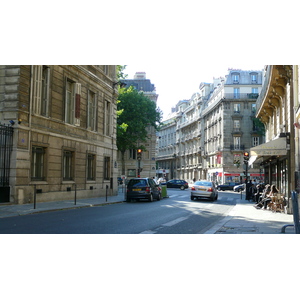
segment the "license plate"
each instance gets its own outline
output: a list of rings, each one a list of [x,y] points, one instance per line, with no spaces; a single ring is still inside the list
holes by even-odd
[[[132,191],[141,191],[141,189],[132,189]]]
[[[206,189],[201,188],[203,189],[199,188],[201,189],[197,189],[201,191],[206,191]]]

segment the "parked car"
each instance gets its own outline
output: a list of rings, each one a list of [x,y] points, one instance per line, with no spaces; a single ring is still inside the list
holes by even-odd
[[[198,198],[207,198],[213,201],[218,199],[218,192],[214,182],[205,180],[199,180],[201,181],[196,181],[191,188],[191,200],[194,200]]]
[[[155,182],[152,178],[133,178],[128,181],[127,185],[126,196],[126,202],[129,202],[133,199],[138,200],[145,199],[152,202],[155,198],[157,200],[161,200],[161,187],[157,184]]]
[[[165,183],[161,183],[162,185],[166,185],[168,189],[169,188],[180,188],[182,190],[188,189],[189,187],[188,182],[187,182],[183,180],[182,180],[172,179],[174,180],[170,180]]]
[[[233,190],[234,186],[239,185],[239,183],[233,182],[229,182],[221,185],[218,185],[217,188],[219,191],[232,190]]]
[[[242,184],[234,186],[233,191],[235,192],[239,192],[244,190],[245,188],[245,184]]]

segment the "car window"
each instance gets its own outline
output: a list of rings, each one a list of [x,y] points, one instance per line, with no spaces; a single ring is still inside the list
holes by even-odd
[[[202,181],[196,181],[195,184],[196,185],[208,186],[212,186],[212,182]]]
[[[143,180],[137,179],[133,179],[129,181],[128,186],[130,187],[139,186],[143,186],[147,185],[146,180],[141,179]]]
[[[154,183],[153,179],[149,179],[149,183],[151,187],[154,187],[155,185],[155,181]]]

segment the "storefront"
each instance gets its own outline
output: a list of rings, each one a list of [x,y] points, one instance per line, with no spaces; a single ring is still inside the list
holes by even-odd
[[[260,163],[261,168],[263,169],[264,175],[264,184],[274,184],[284,195],[288,195],[288,157],[289,153],[287,145],[287,141],[286,137],[280,137],[273,140],[255,147],[250,148],[250,156],[249,164],[251,164],[255,161],[256,163]]]

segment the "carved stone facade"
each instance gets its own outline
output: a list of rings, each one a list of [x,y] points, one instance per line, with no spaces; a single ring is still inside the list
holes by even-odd
[[[117,94],[116,77],[116,66],[0,66],[0,123],[14,123],[14,140],[10,172],[10,202],[17,203],[31,203],[36,195],[36,201],[74,199],[75,190],[78,198],[105,196],[107,188],[110,195],[117,193],[116,105]]]
[[[290,199],[290,192],[296,188],[295,179],[300,166],[296,164],[299,153],[299,142],[296,138],[298,135],[298,129],[294,126],[296,113],[295,109],[299,100],[298,88],[299,82],[297,77],[298,70],[298,66],[286,65],[268,65],[265,70],[265,80],[262,91],[257,101],[257,112],[256,116],[264,123],[266,131],[266,143],[252,148],[250,154],[256,156],[256,162],[259,162],[264,169],[266,183],[275,184],[286,197]],[[291,200],[288,200],[287,210],[291,212]]]

